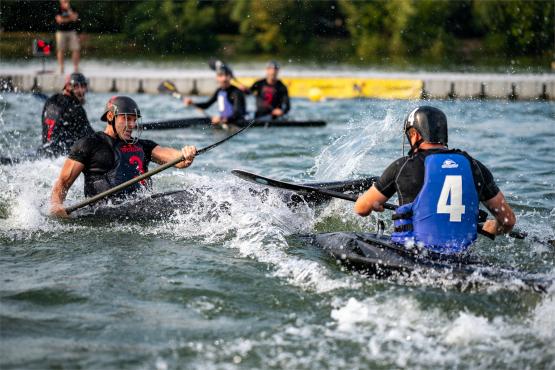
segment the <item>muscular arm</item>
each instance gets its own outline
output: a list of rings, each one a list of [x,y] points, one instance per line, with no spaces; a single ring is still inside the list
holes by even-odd
[[[191,165],[193,161],[194,157],[196,153],[196,148],[191,146],[185,146],[182,150],[178,150],[170,147],[162,147],[158,145],[152,151],[151,156],[153,161],[159,164],[167,163],[176,159],[183,156],[185,159],[174,166],[177,168],[185,168]]]
[[[483,227],[483,230],[494,235],[498,235],[510,232],[516,223],[516,218],[510,206],[507,202],[502,192],[500,190],[494,197],[484,202],[489,211],[495,216],[495,220],[487,220]]]
[[[85,166],[79,162],[71,159],[67,159],[64,164],[60,173],[60,174],[53,187],[51,195],[51,214],[60,217],[66,217],[68,216],[63,207],[63,203],[69,189],[82,171],[84,170]]]
[[[368,216],[372,211],[376,211],[381,212],[384,210],[383,205],[389,198],[384,195],[374,185],[362,195],[358,198],[354,206],[354,210],[358,215],[363,216]]]

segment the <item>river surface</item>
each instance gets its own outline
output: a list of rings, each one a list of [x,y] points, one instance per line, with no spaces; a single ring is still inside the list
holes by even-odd
[[[254,128],[197,159],[188,170],[168,170],[154,177],[154,192],[205,186],[210,199],[227,204],[220,210],[203,208],[204,197],[188,210],[178,210],[165,221],[54,220],[45,216],[50,189],[63,164],[63,158],[23,162],[12,166],[0,166],[0,366],[4,369],[25,368],[233,369],[237,368],[300,369],[434,368],[530,369],[555,368],[555,288],[544,294],[520,289],[517,281],[461,290],[441,278],[422,276],[404,281],[380,281],[343,270],[333,261],[295,235],[340,230],[374,230],[377,217],[361,218],[353,215],[350,202],[335,200],[319,209],[302,204],[290,209],[275,190],[263,200],[249,194],[248,184],[230,174],[231,169],[239,168],[280,179],[296,181],[337,180],[377,175],[393,160],[401,155],[401,126],[404,115],[420,102],[363,100],[312,102],[294,99],[292,114],[297,118],[326,119],[329,125],[321,128]],[[488,166],[518,215],[518,228],[531,234],[525,241],[501,237],[494,241],[481,238],[473,248],[483,260],[555,278],[555,248],[544,242],[555,237],[555,164],[552,149],[555,138],[555,103],[547,102],[465,101],[430,101],[445,111],[450,122],[450,146],[463,148]],[[42,102],[29,95],[3,94],[0,98],[0,155],[20,155],[39,146]],[[175,148],[187,143],[202,147],[223,138],[228,133],[207,128],[146,132],[141,136]],[[196,115],[166,96],[135,95],[146,120]],[[89,94],[86,109],[95,129],[102,129],[99,118],[109,94]],[[82,178],[70,190],[67,205],[82,198]]]

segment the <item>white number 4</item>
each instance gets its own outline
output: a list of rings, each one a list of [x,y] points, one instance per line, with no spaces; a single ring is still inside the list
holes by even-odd
[[[451,176],[447,175],[445,179],[437,205],[437,214],[450,214],[449,221],[452,222],[461,222],[461,217],[465,212],[465,207],[462,203],[462,176]],[[450,204],[447,203],[450,197]]]

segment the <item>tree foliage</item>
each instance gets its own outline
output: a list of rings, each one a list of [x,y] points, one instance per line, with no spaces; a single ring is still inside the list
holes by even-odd
[[[126,30],[130,37],[146,48],[163,53],[179,53],[195,51],[205,51],[213,49],[217,46],[216,38],[213,30],[215,23],[215,9],[211,6],[204,6],[195,0],[178,1],[172,0],[147,0],[136,5],[126,20]]]
[[[415,56],[441,58],[459,52],[468,40],[472,40],[472,45],[478,45],[481,52],[502,55],[544,55],[554,51],[554,0],[459,0],[455,1],[435,0],[342,0],[320,1],[298,0],[142,0],[98,1],[72,0],[81,15],[83,32],[100,33],[123,33],[138,44],[154,52],[175,54],[212,51],[219,46],[217,41],[223,33],[239,52],[292,54],[302,51],[312,51],[327,40],[344,45],[341,50],[363,59],[368,58],[396,56],[406,57]],[[54,16],[57,6],[57,0],[1,0],[0,5],[1,30],[10,31],[45,32],[54,30]]]

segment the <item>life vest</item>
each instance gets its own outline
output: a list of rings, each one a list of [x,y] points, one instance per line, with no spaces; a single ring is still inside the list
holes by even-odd
[[[262,104],[263,108],[267,109],[271,109],[274,108],[274,97],[276,96],[277,92],[276,88],[272,85],[264,85],[261,92]]]
[[[144,173],[148,170],[146,160],[146,156],[143,148],[139,143],[133,144],[129,144],[117,139],[116,143],[109,142],[114,152],[114,167],[109,171],[104,174],[92,176],[85,181],[85,196],[90,197],[105,191],[136,177]],[[146,188],[150,188],[151,183],[149,178],[128,187],[117,194],[117,196],[125,196]]]
[[[218,110],[221,118],[227,119],[233,115],[233,105],[229,99],[227,91],[223,90],[219,90],[217,96]]]
[[[53,139],[58,137],[59,135],[58,131],[61,124],[62,107],[56,104],[52,101],[49,101],[44,107],[42,127],[43,127],[43,133],[42,138],[43,144],[52,143]]]
[[[462,154],[448,152],[428,155],[425,160],[425,173],[423,187],[413,202],[398,207],[393,216],[395,231],[392,235],[392,241],[401,244],[413,243],[438,253],[447,254],[454,254],[462,252],[470,246],[477,238],[477,229],[479,206],[479,201],[469,160]]]
[[[39,150],[44,154],[56,155],[68,153],[71,147],[81,138],[93,133],[87,118],[86,112],[75,97],[66,96],[62,94],[56,94],[47,100],[44,107],[42,117],[42,146]]]

